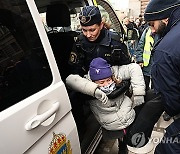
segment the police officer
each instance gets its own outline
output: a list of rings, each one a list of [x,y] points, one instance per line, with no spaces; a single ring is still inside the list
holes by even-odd
[[[107,62],[113,66],[114,65],[123,65],[131,63],[130,58],[126,45],[122,42],[120,41],[120,37],[116,34],[114,34],[107,29],[102,21],[101,15],[98,7],[94,6],[84,6],[79,16],[82,32],[83,33],[79,35],[77,40],[70,55],[70,58],[69,63],[71,67],[71,73],[73,74],[77,74],[81,76],[82,76],[88,73],[90,62],[95,58],[99,57],[103,58],[108,61]],[[83,136],[85,126],[84,123],[83,106],[83,102],[88,99],[88,96],[82,95],[82,94],[71,91],[69,94],[71,100],[72,108],[72,112],[76,122],[78,129],[79,135],[81,141],[81,136]],[[130,84],[125,81],[123,82],[122,83],[122,90],[124,86],[127,90],[128,89],[128,85]]]
[[[130,57],[126,46],[121,40],[120,42],[120,37],[112,32],[111,32],[104,27],[104,23],[102,21],[101,15],[98,7],[94,6],[85,6],[82,10],[79,16],[82,32],[83,33],[79,36],[75,46],[70,56],[70,64],[72,69],[72,73],[74,74],[78,74],[82,76],[88,72],[90,62],[95,58],[100,57],[104,58],[109,63],[113,66],[114,65],[120,65],[129,64],[130,62]]]

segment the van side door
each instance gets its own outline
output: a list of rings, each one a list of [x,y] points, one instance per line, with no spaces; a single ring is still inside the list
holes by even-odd
[[[52,153],[54,149],[56,152],[64,150],[75,153],[80,153],[80,146],[76,126],[71,111],[71,107],[68,95],[64,84],[61,79],[50,45],[34,1],[30,0],[13,1],[5,0],[1,0],[0,3],[0,83],[0,150],[3,154],[38,153]]]

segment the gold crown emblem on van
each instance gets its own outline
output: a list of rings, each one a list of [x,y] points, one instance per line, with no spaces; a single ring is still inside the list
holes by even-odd
[[[72,154],[72,151],[69,139],[66,143],[66,135],[62,134],[55,134],[53,131],[53,138],[49,146],[49,150],[48,148],[49,154],[55,154],[59,153],[64,154]]]

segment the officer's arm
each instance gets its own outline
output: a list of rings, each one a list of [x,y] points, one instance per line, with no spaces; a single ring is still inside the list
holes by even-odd
[[[157,90],[161,93],[163,100],[162,104],[163,103],[165,110],[170,116],[174,116],[180,113],[180,97],[179,78],[178,71],[180,68],[180,58],[178,57],[171,56],[168,54],[167,53],[156,50],[155,55],[156,53],[156,57],[155,62],[153,66],[152,72],[155,89],[159,89]],[[172,67],[172,66],[175,66],[173,70]]]
[[[123,42],[122,43],[121,47],[122,51],[122,60],[121,58],[122,62],[122,65],[130,64],[131,62],[131,57],[126,44]]]
[[[114,66],[115,65],[120,65],[118,66],[129,64],[131,63],[131,60],[130,55],[128,51],[127,46],[123,43],[119,42],[115,45],[113,45],[113,48],[111,54],[111,60]]]
[[[126,45],[122,40],[121,42],[121,38],[120,36],[115,34],[116,33],[110,33],[111,35],[112,40],[111,43],[111,60],[114,66],[115,65],[125,65],[131,63],[131,58],[130,54]]]

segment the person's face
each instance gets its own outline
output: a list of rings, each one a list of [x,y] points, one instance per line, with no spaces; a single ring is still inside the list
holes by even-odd
[[[129,18],[125,18],[123,21],[124,26],[125,25],[128,25],[129,23]]]
[[[94,41],[97,39],[100,34],[102,27],[103,29],[103,24],[102,21],[100,25],[96,24],[89,26],[81,26],[82,31],[84,35],[88,40],[93,42]]]
[[[151,30],[151,31],[153,34],[157,32],[156,31],[154,27],[152,26],[150,26]]]
[[[167,25],[168,21],[169,20],[156,20],[154,21],[150,21],[149,24],[151,26],[151,30],[152,28],[154,32],[158,34],[162,34],[164,31]]]
[[[140,23],[140,20],[138,18],[135,23],[138,27]]]
[[[134,22],[134,17],[132,15],[129,20],[130,22]]]
[[[111,77],[110,77],[100,80],[95,81],[95,83],[99,85],[99,87],[103,87],[108,85],[112,83],[113,81]]]

